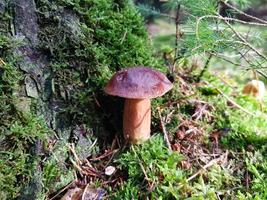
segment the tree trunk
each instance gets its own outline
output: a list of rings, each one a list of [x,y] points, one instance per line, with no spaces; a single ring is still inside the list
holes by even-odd
[[[39,28],[37,23],[36,6],[34,0],[12,0],[11,4],[13,11],[13,23],[12,27],[14,27],[13,33],[13,37],[21,38],[24,42],[20,47],[15,50],[14,54],[21,56],[21,60],[19,61],[18,66],[24,73],[25,77],[24,82],[21,86],[20,93],[18,93],[18,98],[24,98],[30,105],[32,99],[37,100],[38,104],[37,108],[37,112],[40,115],[46,115],[46,124],[51,124],[51,120],[53,114],[50,109],[45,109],[51,106],[48,101],[51,95],[51,87],[49,88],[45,87],[48,85],[51,85],[51,75],[48,69],[49,61],[47,57],[44,53],[39,51],[37,47],[40,43],[38,37],[38,32]],[[21,193],[20,197],[18,199],[24,200],[31,199],[37,199],[38,194],[40,193],[42,189],[41,184],[40,167],[38,162],[35,166],[36,169],[30,182],[28,186],[25,187]],[[32,152],[33,156],[41,155],[42,143],[37,140],[35,144],[32,148]]]
[[[73,178],[73,172],[70,178],[62,177],[73,170],[67,160],[70,155],[67,145],[72,142],[81,161],[99,152],[100,146],[104,151],[111,143],[116,132],[122,139],[122,118],[123,100],[105,96],[102,89],[110,76],[118,70],[128,66],[141,65],[150,65],[154,62],[151,58],[152,53],[143,24],[142,19],[131,4],[123,0],[104,1],[100,4],[96,1],[61,1],[39,0],[0,0],[0,81],[4,80],[2,65],[6,60],[7,65],[18,71],[22,78],[13,88],[8,88],[8,92],[1,90],[11,86],[0,82],[0,100],[8,95],[7,101],[8,105],[7,119],[13,119],[4,124],[0,120],[0,130],[4,129],[4,134],[0,135],[0,144],[8,142],[9,137],[17,139],[15,133],[11,132],[12,123],[19,123],[27,132],[29,127],[25,119],[19,115],[29,113],[45,120],[45,127],[47,131],[48,141],[35,136],[30,141],[26,139],[20,154],[26,153],[28,159],[23,167],[32,166],[24,175],[24,169],[18,169],[19,176],[13,174],[13,180],[11,188],[16,190],[9,196],[21,199],[37,199],[49,189],[52,193],[59,189],[55,187],[56,181],[67,180],[61,186],[67,185]],[[51,166],[59,171],[51,181],[49,170]],[[7,46],[2,46],[1,40],[8,38]],[[48,162],[48,172],[44,171]],[[0,105],[0,116],[3,116],[2,111]],[[22,180],[20,186],[15,185]],[[21,189],[18,196],[17,188]],[[26,182],[27,186],[20,188]],[[93,145],[97,138],[98,143]],[[1,160],[5,157],[0,154]],[[47,188],[44,192],[43,185]],[[54,161],[54,155],[58,156]],[[33,173],[30,179],[29,173]],[[13,71],[8,75],[12,76]],[[39,127],[39,123],[34,124]],[[6,151],[11,150],[2,148]]]

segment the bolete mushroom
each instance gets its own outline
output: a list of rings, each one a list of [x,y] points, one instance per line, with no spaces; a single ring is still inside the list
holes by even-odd
[[[263,82],[258,80],[252,80],[250,81],[244,86],[243,90],[243,94],[251,94],[259,100],[262,100],[265,94],[265,86]]]
[[[146,140],[150,138],[151,112],[151,106],[150,99],[158,97],[163,95],[171,89],[173,85],[167,78],[164,74],[154,69],[146,67],[141,66],[139,67],[135,67],[124,69],[116,73],[110,80],[106,86],[104,90],[107,94],[126,98],[124,105],[123,124],[123,128],[124,138],[131,143],[139,143]]]

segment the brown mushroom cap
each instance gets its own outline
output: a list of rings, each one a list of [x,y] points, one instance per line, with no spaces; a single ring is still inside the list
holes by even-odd
[[[140,99],[155,98],[163,95],[171,89],[173,85],[167,78],[164,74],[154,69],[146,67],[141,66],[139,67],[135,67],[124,69],[116,73],[110,80],[104,90],[107,94],[127,98],[136,99]]]

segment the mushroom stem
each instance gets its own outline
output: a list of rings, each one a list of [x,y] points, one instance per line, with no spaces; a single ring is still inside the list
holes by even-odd
[[[150,138],[150,134],[151,114],[151,108],[150,99],[126,99],[125,102],[124,107],[123,126],[124,136],[127,141],[134,144],[139,143],[146,140]]]

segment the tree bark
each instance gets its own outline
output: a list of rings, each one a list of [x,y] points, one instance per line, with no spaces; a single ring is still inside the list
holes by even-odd
[[[51,91],[45,91],[45,86],[49,83],[50,79],[50,73],[46,71],[49,62],[45,54],[37,50],[37,46],[39,45],[38,34],[38,27],[36,11],[36,6],[34,0],[12,0],[11,3],[13,11],[13,24],[14,30],[12,31],[14,37],[23,39],[23,45],[17,48],[14,53],[20,56],[21,60],[19,61],[18,66],[24,73],[24,83],[17,94],[19,98],[28,99],[23,102],[27,102],[30,104],[32,99],[35,99],[39,102],[37,112],[40,114],[44,114],[47,116],[51,116],[51,113],[49,109],[44,113],[42,113],[41,107],[49,106],[46,101],[51,93]],[[17,198],[21,200],[32,199],[37,199],[38,195],[42,190],[40,174],[41,174],[39,163],[36,163],[35,167],[36,169],[30,182],[23,190],[19,198]],[[34,156],[41,155],[42,144],[37,140],[31,151]],[[45,118],[47,119],[47,124],[50,124],[49,118]]]

